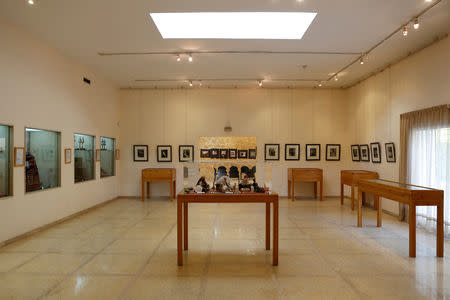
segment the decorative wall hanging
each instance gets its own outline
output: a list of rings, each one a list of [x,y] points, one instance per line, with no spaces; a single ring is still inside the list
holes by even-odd
[[[372,143],[370,144],[371,150],[371,155],[373,164],[374,163],[381,163],[381,150],[380,143],[376,142],[377,143]]]
[[[96,162],[100,162],[101,160],[101,151],[100,149],[96,149]]]
[[[307,144],[306,147],[306,160],[309,161],[320,161],[321,157],[321,145],[319,144]]]
[[[285,160],[300,160],[300,144],[285,144]]]
[[[157,148],[157,162],[172,162],[172,146],[170,145],[158,145]]]
[[[360,153],[359,145],[351,145],[351,151],[352,161],[359,162],[361,160]]]
[[[248,152],[248,158],[251,159],[256,159],[257,155],[257,150],[255,149],[249,149]]]
[[[229,149],[229,158],[232,159],[237,159],[237,149]]]
[[[194,146],[192,145],[180,145],[179,148],[179,162],[193,162],[194,160]]]
[[[138,162],[148,162],[148,145],[133,145],[133,161]]]
[[[72,149],[68,148],[67,147],[64,151],[64,155],[65,159],[64,160],[65,164],[70,164],[72,160]]]
[[[280,145],[278,144],[265,144],[265,160],[267,161],[274,160],[278,160],[281,158],[279,157]]]
[[[220,158],[220,150],[218,149],[210,149],[210,158]]]
[[[360,145],[360,157],[361,161],[365,162],[369,162],[370,160],[370,153],[369,146],[367,144],[364,144]]]
[[[115,158],[116,160],[120,160],[120,149],[116,149],[115,152]]]
[[[248,157],[248,150],[238,150],[238,158],[241,159],[247,159]]]
[[[25,148],[23,147],[15,147],[14,150],[14,167],[21,167],[25,165]]]
[[[221,159],[228,159],[229,157],[229,150],[227,149],[220,149],[220,153],[219,154]]]
[[[340,159],[341,145],[339,144],[327,144],[326,147],[326,160],[329,161],[339,161]]]
[[[386,161],[389,162],[394,163],[396,162],[396,158],[395,147],[394,143],[386,143],[385,145],[386,157]]]
[[[210,156],[210,150],[208,149],[201,149],[200,152],[200,157],[203,158],[209,158]]]

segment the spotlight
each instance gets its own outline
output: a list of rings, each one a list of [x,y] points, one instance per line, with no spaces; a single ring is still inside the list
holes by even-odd
[[[199,86],[202,86],[202,83],[203,82],[199,81]]]
[[[337,74],[334,78],[335,81],[338,81],[338,77]]]
[[[407,26],[404,26],[402,34],[404,34],[402,35],[406,37],[408,34]]]
[[[263,84],[261,80],[259,81],[258,82],[259,87],[262,87]]]
[[[414,22],[413,28],[417,30],[417,28],[418,30],[420,26],[418,18],[416,18]]]
[[[363,65],[364,63],[364,57],[361,57],[360,60],[360,64]]]
[[[179,55],[177,55],[176,61],[179,62],[181,61],[181,56]]]
[[[190,55],[189,54],[188,60],[189,62],[193,62],[193,57]]]
[[[193,82],[191,81],[189,81],[189,86],[192,87],[193,86]]]
[[[34,0],[28,0],[28,2],[27,0],[28,4],[33,5],[35,4]]]
[[[322,87],[322,82],[319,82],[318,87]]]
[[[432,2],[432,0],[425,0],[425,2]]]

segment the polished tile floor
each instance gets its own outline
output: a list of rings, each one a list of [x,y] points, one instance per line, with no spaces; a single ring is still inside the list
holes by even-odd
[[[364,228],[356,228],[356,213],[351,211],[347,202],[342,207],[337,198],[327,198],[322,202],[311,199],[297,199],[294,203],[285,198],[280,199],[280,255],[278,268],[271,266],[271,251],[264,251],[264,204],[194,204],[190,206],[190,249],[185,255],[185,265],[179,268],[176,263],[176,204],[165,198],[155,198],[142,203],[139,199],[120,199],[100,208],[0,249],[0,299],[253,299],[443,299],[450,297],[450,242],[446,241],[446,258],[435,258],[435,237],[420,230],[417,237],[417,259],[408,258],[408,226],[385,213],[382,228],[377,228],[375,211],[364,209]]]

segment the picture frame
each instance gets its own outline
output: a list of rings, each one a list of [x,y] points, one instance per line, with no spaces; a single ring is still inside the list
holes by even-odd
[[[120,160],[120,149],[116,149],[115,152],[115,160]]]
[[[395,163],[396,161],[396,159],[395,144],[392,142],[388,143],[385,143],[386,161],[390,163]]]
[[[172,162],[172,146],[170,145],[158,145],[157,148],[157,162]]]
[[[268,161],[276,161],[280,160],[280,154],[279,156],[280,148],[280,144],[265,144],[265,160]]]
[[[192,145],[179,145],[179,162],[193,162],[194,160],[194,146]]]
[[[238,157],[237,149],[229,149],[229,159],[237,159]]]
[[[148,145],[133,145],[133,161],[136,162],[148,162]]]
[[[229,157],[229,149],[220,149],[219,153],[220,159],[228,159]]]
[[[381,147],[379,142],[374,142],[376,143],[370,143],[371,155],[372,163],[381,163]]]
[[[14,167],[21,167],[25,166],[25,148],[23,147],[14,147]]]
[[[210,149],[210,158],[220,158],[220,150],[218,149]]]
[[[285,160],[288,161],[296,161],[300,160],[300,144],[285,144]]]
[[[100,149],[96,149],[96,162],[100,162],[101,160],[101,151]]]
[[[340,161],[341,153],[341,145],[339,144],[326,144],[326,161]]]
[[[361,160],[360,150],[359,145],[351,145],[351,153],[352,161],[356,162],[360,162]]]
[[[248,152],[248,158],[251,159],[256,159],[257,157],[257,149],[249,149]]]
[[[321,145],[319,144],[307,144],[306,147],[306,151],[305,156],[307,161],[320,161],[321,159]]]
[[[248,150],[238,150],[238,158],[241,159],[247,159],[248,157]]]
[[[203,158],[210,158],[210,150],[208,149],[201,149],[200,152],[200,157]]]
[[[360,157],[362,162],[369,162],[370,160],[370,152],[369,145],[367,144],[363,144],[361,145],[360,146]]]
[[[64,160],[65,164],[70,164],[72,161],[72,149],[70,148],[65,148],[64,151]]]

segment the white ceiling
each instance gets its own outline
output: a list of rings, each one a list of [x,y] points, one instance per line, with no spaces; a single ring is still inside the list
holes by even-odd
[[[315,86],[318,82],[306,80],[326,80],[333,74],[347,65],[413,17],[439,0],[428,2],[424,0],[250,0],[190,0],[35,0],[37,5],[29,6],[26,0],[0,0],[0,17],[19,26],[62,51],[122,87],[187,86],[187,82],[162,80],[190,80],[203,79],[203,86],[241,86],[256,85],[255,79],[264,79],[264,86]],[[301,40],[163,40],[148,14],[152,12],[198,12],[203,11],[289,11],[318,12],[317,16]],[[448,32],[450,28],[450,0],[442,0],[420,18],[421,26],[417,32],[410,25],[407,39],[399,32],[369,55],[367,63],[363,65],[357,63],[348,68],[340,77],[339,81],[328,81],[325,86],[338,87],[351,85],[367,75],[432,42],[435,38]],[[180,52],[187,53],[191,51],[244,51],[342,52],[350,54],[194,54],[194,63],[177,63],[174,55],[147,55],[99,56],[98,52]],[[209,81],[205,79],[229,79],[226,81]],[[278,79],[293,79],[288,81]]]

